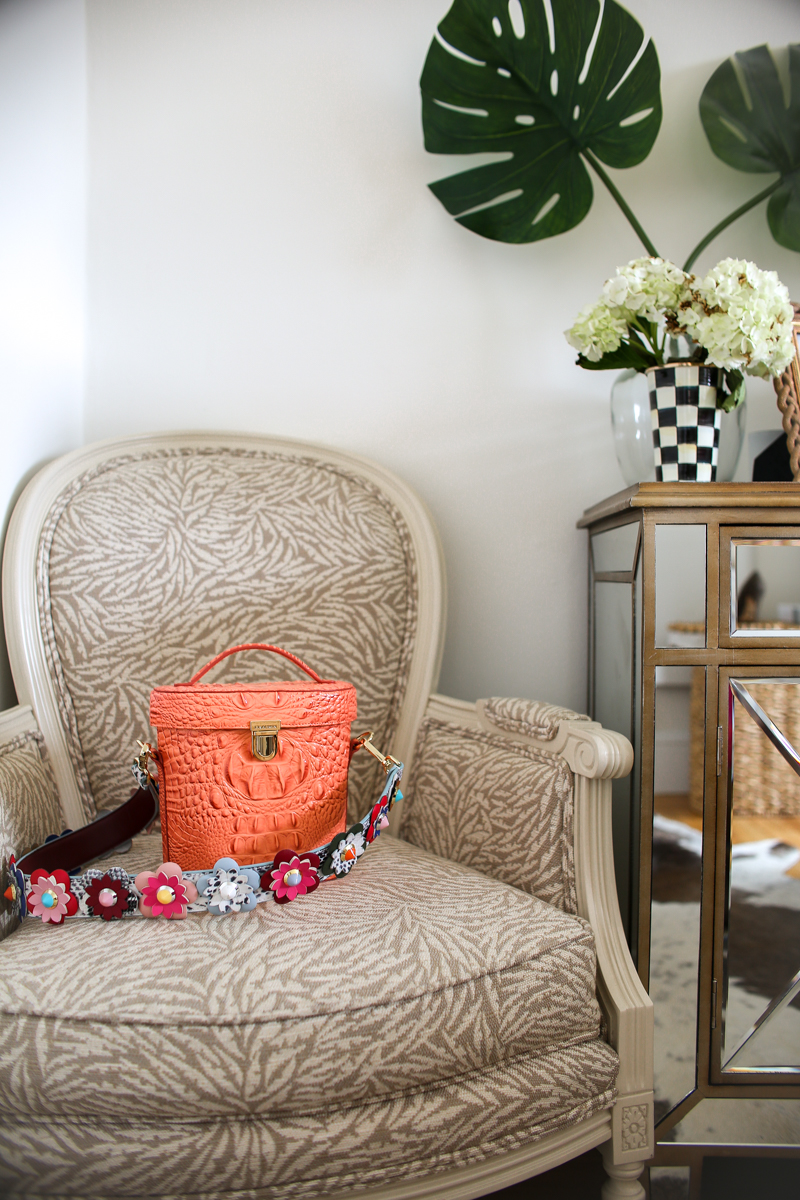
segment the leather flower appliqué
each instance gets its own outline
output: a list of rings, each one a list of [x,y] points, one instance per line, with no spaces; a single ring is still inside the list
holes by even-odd
[[[320,859],[317,854],[307,853],[299,855],[291,850],[280,850],[275,858],[272,867],[261,878],[261,886],[266,891],[272,891],[276,903],[283,904],[293,901],[297,896],[310,893],[318,887]]]
[[[31,888],[26,898],[28,908],[33,916],[38,917],[45,923],[62,924],[66,915],[74,916],[78,910],[78,901],[70,889],[70,878],[66,871],[57,869],[49,873],[42,867],[31,873]]]
[[[387,813],[389,803],[388,798],[382,798],[374,807],[370,815],[369,821],[364,836],[367,844],[371,844],[389,824]]]
[[[130,891],[122,880],[113,878],[107,873],[99,877],[92,878],[85,888],[85,903],[91,915],[101,917],[105,920],[121,919],[128,910]]]
[[[352,828],[341,838],[333,844],[320,869],[323,876],[328,875],[332,872],[338,876],[348,874],[367,847],[361,823]]]
[[[234,859],[224,857],[216,862],[212,873],[201,875],[197,882],[197,889],[200,895],[206,898],[208,909],[213,914],[222,915],[232,912],[249,911],[255,908],[257,903],[256,892],[259,888],[260,880],[258,872],[246,867],[240,868]]]
[[[155,872],[145,871],[138,874],[135,878],[135,887],[142,897],[139,903],[139,911],[147,918],[163,916],[167,919],[185,919],[188,905],[196,902],[198,895],[197,887],[191,881],[183,878],[181,867],[176,864],[168,862],[162,864]]]
[[[12,854],[8,860],[9,885],[4,892],[4,896],[13,906],[18,907],[20,918],[25,917],[27,911],[24,884],[24,878],[22,873],[16,865],[16,856]]]

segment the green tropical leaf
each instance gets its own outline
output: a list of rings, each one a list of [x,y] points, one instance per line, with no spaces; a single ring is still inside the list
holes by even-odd
[[[768,201],[767,218],[772,235],[781,246],[800,252],[800,45],[790,45],[788,49],[789,75],[789,95],[785,96],[781,80],[773,58],[766,46],[759,46],[736,54],[727,60],[712,74],[700,98],[700,115],[707,138],[715,155],[739,171],[758,173],[778,173],[780,178]]]
[[[455,0],[432,41],[421,78],[422,114],[426,148],[433,153],[454,154],[501,152],[506,159],[464,171],[430,185],[435,195],[461,224],[485,237],[507,242],[529,242],[552,236],[576,226],[587,215],[594,193],[584,160],[593,157],[614,168],[631,167],[644,159],[652,147],[661,123],[660,70],[655,47],[632,16],[612,0]]]

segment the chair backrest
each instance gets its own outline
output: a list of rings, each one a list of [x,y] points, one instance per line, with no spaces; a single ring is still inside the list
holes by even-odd
[[[358,728],[375,728],[376,742],[408,761],[427,699],[437,680],[443,635],[444,583],[439,542],[427,512],[416,495],[389,471],[358,457],[310,445],[266,437],[218,434],[176,434],[134,437],[90,445],[49,464],[28,484],[11,516],[3,564],[3,612],[11,666],[20,703],[32,705],[50,751],[66,818],[75,827],[128,796],[136,738],[149,737],[149,693],[155,685],[184,681],[219,651],[241,642],[271,642],[295,652],[324,677],[350,679],[358,688]],[[249,651],[224,661],[208,679],[243,682],[298,677],[289,663]],[[351,812],[362,814],[381,767],[359,754],[351,772]]]

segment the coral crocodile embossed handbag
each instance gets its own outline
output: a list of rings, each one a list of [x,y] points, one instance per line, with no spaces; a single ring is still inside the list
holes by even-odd
[[[158,734],[159,786],[164,860],[180,863],[184,869],[200,869],[226,855],[242,865],[270,860],[280,848],[304,852],[327,842],[345,826],[348,764],[353,751],[349,726],[356,716],[356,690],[350,682],[323,680],[295,655],[270,644],[246,644],[227,649],[201,668],[188,683],[155,688],[151,694],[150,719]],[[278,653],[303,670],[312,680],[239,684],[202,684],[199,680],[221,660],[239,651],[256,649]]]

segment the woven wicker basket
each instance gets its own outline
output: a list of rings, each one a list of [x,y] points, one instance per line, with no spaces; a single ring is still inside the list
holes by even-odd
[[[800,779],[738,702],[734,714],[734,766],[733,811],[738,816],[800,816]],[[800,747],[800,685],[787,683],[747,683],[748,691],[795,747]],[[690,808],[701,814],[703,796],[704,668],[694,668],[690,698]]]

